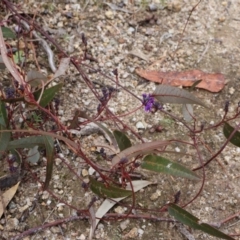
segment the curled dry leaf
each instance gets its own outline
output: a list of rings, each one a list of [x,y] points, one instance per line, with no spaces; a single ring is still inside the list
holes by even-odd
[[[156,82],[168,85],[175,86],[182,86],[187,87],[192,86],[196,81],[203,80],[195,87],[205,89],[211,92],[218,92],[222,90],[225,84],[225,79],[223,74],[219,73],[206,73],[202,71],[198,70],[192,70],[180,72],[164,72],[153,70],[136,69],[136,73],[140,76],[150,81]]]

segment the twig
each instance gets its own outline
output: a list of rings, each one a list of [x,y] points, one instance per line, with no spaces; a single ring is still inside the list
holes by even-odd
[[[12,238],[9,239],[11,240],[19,240],[29,235],[36,234],[38,232],[42,231],[47,228],[61,224],[76,220],[90,218],[87,216],[73,216],[69,217],[55,221],[50,223],[44,224],[44,225],[32,228]]]
[[[178,229],[182,234],[183,235],[189,240],[195,240],[194,236],[186,229],[184,225],[180,223],[177,223],[175,224]]]
[[[44,82],[45,81],[41,80],[42,86],[40,95],[37,101],[37,102],[39,105],[44,91]]]
[[[207,42],[207,45],[205,49],[199,58],[196,63],[197,64],[201,61],[203,57],[206,53],[208,51],[209,45],[209,39]]]
[[[79,216],[72,216],[68,217],[52,222],[45,224],[41,226],[35,227],[21,233],[22,234],[17,235],[14,237],[10,238],[10,240],[19,240],[29,235],[36,234],[36,233],[44,230],[53,226],[56,226],[61,224],[66,223],[77,220],[89,219],[90,216],[88,215],[83,215]],[[156,216],[144,215],[135,215],[132,214],[128,215],[128,218],[135,219],[146,219],[156,221],[162,222],[160,221],[169,222],[178,222],[174,220],[167,218],[161,218]],[[109,220],[124,219],[126,218],[126,214],[106,214],[105,217],[102,218],[105,220]]]
[[[181,34],[181,37],[177,44],[177,46],[175,52],[177,51],[179,45],[182,41],[184,32],[185,32],[187,26],[191,16],[194,10],[195,10],[202,0],[199,0],[191,10],[188,17],[183,30]]]

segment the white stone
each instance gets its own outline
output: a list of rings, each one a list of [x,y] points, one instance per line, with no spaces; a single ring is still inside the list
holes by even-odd
[[[134,33],[135,29],[133,27],[129,27],[127,31],[128,34],[130,34]]]
[[[95,171],[95,168],[94,170],[91,166],[88,170],[89,175],[93,175]]]
[[[175,150],[176,152],[180,152],[181,151],[179,147],[176,147]]]
[[[85,240],[86,238],[84,234],[81,234],[79,238],[81,240]]]
[[[139,121],[139,123],[138,121],[136,125],[137,129],[145,129],[145,127],[143,123]]]
[[[123,214],[124,212],[124,208],[123,208],[120,206],[119,206],[115,208],[114,211],[119,214]]]
[[[145,232],[143,230],[139,228],[138,230],[138,234],[141,235]]]
[[[236,91],[235,90],[232,86],[230,89],[229,87],[229,93],[232,94]]]

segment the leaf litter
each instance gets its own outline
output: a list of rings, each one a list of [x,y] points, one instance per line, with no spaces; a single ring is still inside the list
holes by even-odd
[[[201,88],[207,90],[211,92],[217,92],[221,91],[224,87],[225,85],[225,78],[223,74],[219,73],[206,73],[200,70],[192,70],[180,72],[168,71],[170,72],[165,72],[153,70],[145,70],[140,68],[136,68],[136,73],[140,76],[150,81],[156,82],[167,85],[176,86],[180,86],[189,87],[193,85],[197,81],[201,80],[201,82],[197,84],[196,88]]]

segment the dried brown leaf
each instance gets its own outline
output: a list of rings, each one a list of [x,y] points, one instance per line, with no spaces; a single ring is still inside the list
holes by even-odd
[[[14,196],[17,190],[20,183],[19,181],[18,183],[3,193],[0,198],[0,217],[1,219],[3,212],[4,214],[4,208],[6,208],[6,207]]]
[[[198,70],[192,70],[180,72],[164,72],[153,70],[136,69],[136,73],[140,76],[150,81],[161,83],[166,85],[177,86],[182,86],[187,87],[192,86],[196,81],[203,80],[195,87],[205,89],[211,92],[218,92],[222,90],[225,84],[225,79],[223,74],[219,73],[206,73],[202,71]]]

